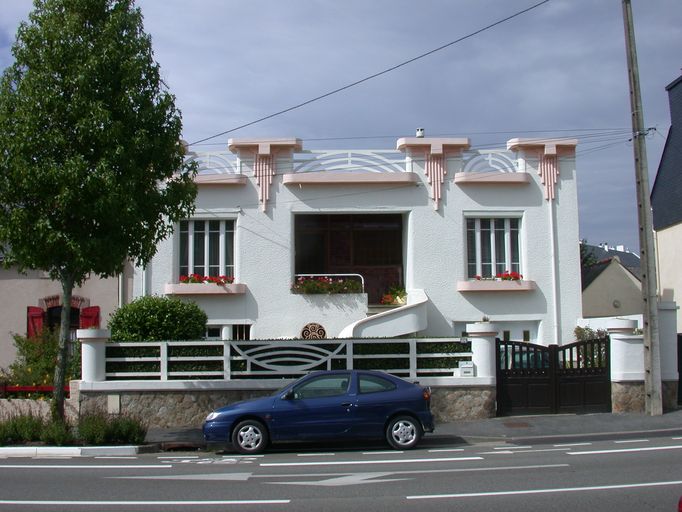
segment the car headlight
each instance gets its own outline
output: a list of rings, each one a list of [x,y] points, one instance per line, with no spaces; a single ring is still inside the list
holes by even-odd
[[[215,419],[219,416],[219,413],[214,411],[215,412],[212,412],[207,416],[205,421],[211,421]]]

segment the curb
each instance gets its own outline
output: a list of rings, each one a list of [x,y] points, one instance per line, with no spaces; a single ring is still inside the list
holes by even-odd
[[[147,446],[115,446],[83,447],[53,447],[49,446],[33,447],[28,447],[19,446],[15,447],[0,447],[0,458],[15,457],[74,457],[113,456],[133,456],[142,453],[151,453],[146,451]]]

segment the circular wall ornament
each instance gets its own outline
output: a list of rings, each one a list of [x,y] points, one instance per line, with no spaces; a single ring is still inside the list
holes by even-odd
[[[305,325],[301,333],[302,339],[326,339],[326,331],[323,326],[317,323],[309,323]]]

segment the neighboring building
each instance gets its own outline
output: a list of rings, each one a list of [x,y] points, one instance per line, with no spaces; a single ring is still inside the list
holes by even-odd
[[[174,237],[159,244],[157,255],[145,269],[136,269],[134,295],[169,295],[195,301],[209,316],[208,338],[260,339],[318,337],[461,336],[467,324],[489,317],[509,338],[547,344],[572,342],[576,321],[582,315],[575,154],[576,140],[511,139],[502,151],[470,151],[468,138],[427,138],[418,136],[398,139],[397,150],[305,151],[300,139],[229,140],[228,152],[190,154],[200,165],[195,214],[178,225]],[[291,292],[298,277],[312,274],[337,278],[344,274],[357,274],[363,277],[365,293],[330,295],[305,295]],[[180,277],[192,274],[236,277],[234,285],[184,284]],[[407,289],[406,305],[379,307],[382,296],[394,285]],[[520,280],[503,280],[495,277],[508,272],[524,276]]]
[[[37,333],[46,327],[59,327],[62,307],[60,283],[51,280],[43,271],[29,271],[22,275],[14,269],[0,269],[0,368],[6,368],[14,361],[16,354],[13,342],[13,334],[30,335]],[[81,327],[106,326],[109,316],[119,305],[120,296],[124,289],[123,282],[116,278],[100,279],[88,279],[81,287],[75,288],[73,293],[71,326],[72,332]]]
[[[618,256],[612,256],[593,265],[582,268],[582,310],[584,318],[619,317],[642,314],[642,306],[641,283],[637,276],[628,268],[623,265]]]
[[[638,254],[630,250],[622,245],[612,246],[606,243],[602,243],[597,246],[585,244],[584,249],[586,253],[592,255],[595,261],[599,262],[610,259],[614,257],[618,258],[621,265],[626,268],[639,279],[641,271],[641,262]]]
[[[651,197],[656,243],[659,291],[662,301],[674,301],[678,304],[682,304],[682,273],[680,269],[680,254],[682,254],[682,76],[667,86],[671,115],[671,125],[653,187]],[[682,312],[678,309],[677,318],[678,333],[682,330]]]

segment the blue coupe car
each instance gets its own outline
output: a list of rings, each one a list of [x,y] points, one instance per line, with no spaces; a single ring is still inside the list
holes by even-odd
[[[431,388],[411,383],[392,375],[376,371],[340,370],[314,372],[299,379],[271,396],[227,405],[209,414],[203,425],[203,433],[207,443],[231,444],[238,451],[245,454],[254,454],[263,452],[270,442],[336,439],[385,439],[394,449],[409,449],[416,446],[425,432],[433,432],[434,425],[430,407]]]

